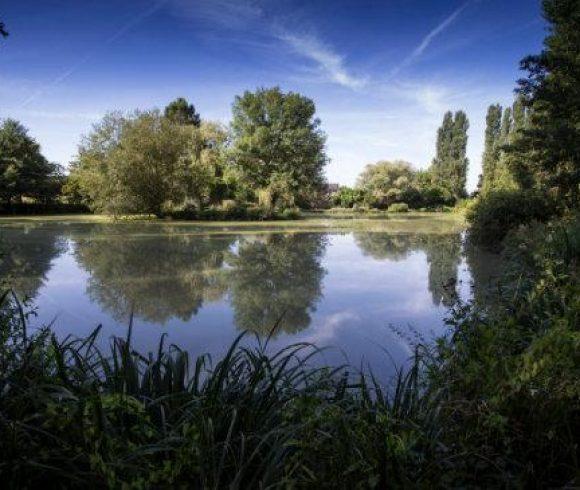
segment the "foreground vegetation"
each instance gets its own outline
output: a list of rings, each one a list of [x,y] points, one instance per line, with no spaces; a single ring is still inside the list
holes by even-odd
[[[266,345],[240,336],[223,358],[213,361],[206,356],[194,359],[162,337],[157,353],[137,353],[131,345],[131,325],[126,339],[112,339],[110,350],[99,350],[98,329],[86,339],[59,339],[47,329],[30,333],[25,310],[7,293],[2,298],[0,361],[0,474],[9,487],[62,486],[127,487],[187,486],[197,488],[302,487],[357,488],[423,486],[517,486],[534,487],[573,485],[579,472],[577,434],[580,429],[580,331],[580,289],[577,266],[580,255],[580,224],[575,220],[511,232],[504,251],[517,275],[506,268],[495,306],[457,304],[449,318],[450,334],[434,347],[418,347],[410,369],[399,374],[390,386],[380,386],[371,373],[359,374],[352,367],[314,368],[311,361],[318,354],[314,345],[293,345],[274,353]]]

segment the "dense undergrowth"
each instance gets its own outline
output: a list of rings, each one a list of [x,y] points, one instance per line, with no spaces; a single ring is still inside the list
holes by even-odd
[[[381,387],[369,373],[361,375],[349,368],[314,368],[309,361],[319,353],[312,345],[293,345],[273,354],[264,341],[250,348],[241,336],[218,363],[205,356],[195,359],[161,339],[157,353],[147,355],[136,352],[131,345],[131,326],[126,339],[114,338],[106,352],[97,348],[98,329],[86,339],[57,339],[48,328],[30,333],[24,308],[7,292],[2,298],[0,368],[0,477],[7,488],[123,487],[128,488],[478,488],[538,488],[579,485],[578,438],[580,431],[580,290],[578,279],[580,228],[577,218],[555,224],[532,224],[512,231],[505,240],[505,253],[513,267],[504,273],[503,285],[493,308],[458,303],[449,318],[450,334],[433,347],[419,347],[409,370],[396,376],[391,386]]]

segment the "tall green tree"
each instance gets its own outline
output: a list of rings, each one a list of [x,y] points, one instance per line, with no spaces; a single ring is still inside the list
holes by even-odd
[[[507,152],[508,148],[512,141],[516,130],[515,127],[512,108],[508,107],[504,111],[501,126],[498,145],[497,161],[494,176],[493,189],[498,190],[515,189],[517,185],[514,180],[508,153]]]
[[[499,159],[499,142],[501,130],[502,108],[500,104],[495,104],[489,106],[487,111],[484,150],[482,158],[482,181],[481,190],[484,194],[494,187],[494,179],[497,163]]]
[[[167,105],[164,111],[164,116],[172,121],[172,122],[183,125],[191,125],[197,127],[199,127],[201,123],[200,115],[197,113],[193,104],[189,104],[185,98],[179,97]]]
[[[512,146],[511,151],[516,163],[516,175],[522,186],[533,185],[542,189],[547,189],[567,207],[577,207],[580,200],[580,8],[578,0],[543,0],[543,14],[549,24],[549,33],[544,42],[544,49],[540,54],[526,57],[521,63],[521,68],[529,73],[527,77],[519,81],[519,91],[525,98],[530,110],[529,123]]]
[[[262,88],[252,92],[247,91],[241,96],[237,96],[234,103],[232,127],[233,145],[231,153],[233,161],[251,187],[264,189],[272,186],[278,188],[282,184],[299,204],[305,204],[313,194],[324,182],[323,170],[328,161],[325,151],[325,136],[320,127],[320,120],[315,117],[315,105],[312,100],[299,94],[291,92],[283,93],[279,87],[267,89]]]
[[[454,116],[449,110],[444,116],[442,124],[438,131],[436,151],[436,156],[433,161],[431,171],[435,181],[438,185],[448,187],[452,192],[456,199],[464,197],[466,192],[465,188],[468,164],[468,160],[466,154],[468,137],[467,132],[469,124],[466,114],[462,111],[457,111]]]
[[[457,199],[465,197],[466,193],[466,182],[469,163],[467,156],[467,150],[469,122],[466,113],[462,110],[455,113],[453,129],[452,149],[450,165],[451,175],[451,189]]]
[[[516,98],[513,105],[513,118],[512,137],[510,143],[513,141],[514,137],[518,135],[518,133],[526,128],[528,123],[528,109],[526,106],[524,97],[520,93]]]
[[[434,180],[439,181],[437,182],[445,181],[448,177],[447,167],[451,152],[453,133],[453,113],[449,111],[444,114],[442,123],[437,132],[436,155],[432,163],[431,169]]]
[[[52,198],[57,190],[52,184],[59,178],[59,167],[51,163],[43,156],[39,145],[28,133],[27,129],[17,121],[7,118],[0,126],[0,198],[9,206],[15,198],[20,199],[24,196],[45,199]]]
[[[500,132],[500,139],[499,141],[501,147],[509,143],[509,137],[512,132],[513,126],[512,109],[508,106],[503,113]]]

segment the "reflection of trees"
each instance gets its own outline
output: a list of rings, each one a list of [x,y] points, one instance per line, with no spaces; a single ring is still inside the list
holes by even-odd
[[[495,305],[499,299],[499,279],[504,276],[506,265],[501,255],[477,246],[468,240],[465,249],[465,255],[471,273],[473,298],[476,303],[481,306]]]
[[[369,256],[377,260],[383,260],[400,261],[406,259],[409,253],[417,248],[418,242],[417,235],[403,234],[393,234],[370,232],[364,233],[355,233],[354,236],[355,241],[365,256]]]
[[[20,227],[3,227],[0,231],[0,287],[11,287],[19,296],[24,297],[34,298],[43,284],[51,267],[51,261],[66,250],[66,242],[61,233],[49,226],[41,226],[36,225]]]
[[[89,296],[111,312],[118,319],[126,319],[131,310],[138,316],[148,321],[163,323],[175,316],[187,322],[196,313],[204,302],[220,299],[228,289],[222,267],[225,253],[234,241],[234,237],[172,235],[130,236],[119,234],[100,235],[98,231],[94,239],[78,239],[75,251],[78,261],[91,275],[88,284]]]
[[[435,305],[443,304],[448,307],[452,305],[457,295],[456,284],[457,286],[458,269],[461,259],[461,237],[460,233],[448,234],[397,234],[365,232],[366,233],[355,233],[354,237],[363,254],[378,260],[385,260],[398,261],[406,259],[411,252],[422,251],[426,254],[429,267],[429,274],[428,285]]]
[[[232,267],[229,279],[236,324],[241,329],[251,330],[267,335],[279,320],[278,329],[287,332],[294,332],[304,329],[309,325],[316,303],[321,296],[321,281],[325,273],[321,260],[326,244],[324,234],[271,234],[263,240],[247,241],[241,240],[237,254],[232,254],[228,262]]]
[[[451,307],[457,299],[457,287],[458,269],[461,259],[461,235],[456,234],[454,235],[425,235],[423,242],[423,249],[427,256],[427,260],[429,264],[429,288],[435,305],[443,304],[447,307]]]

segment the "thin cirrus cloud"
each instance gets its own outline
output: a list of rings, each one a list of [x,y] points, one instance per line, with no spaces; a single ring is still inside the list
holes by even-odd
[[[102,48],[115,42],[137,26],[165,5],[170,0],[155,0],[147,8],[130,19],[111,35],[105,39],[103,43],[96,48],[88,52],[75,63],[60,73],[53,79],[45,83],[39,88],[24,99],[20,106],[21,109],[25,108],[49,90],[58,86],[81,68],[97,55]]]
[[[469,0],[453,11],[453,12],[427,34],[411,53],[398,65],[391,71],[391,77],[395,76],[402,70],[410,65],[423,54],[433,41],[437,37],[450,27],[453,23],[473,1]]]
[[[368,78],[358,77],[350,73],[345,66],[343,57],[338,54],[329,47],[325,45],[314,36],[303,36],[287,32],[283,32],[277,36],[296,53],[316,63],[320,71],[327,80],[342,86],[352,89],[359,89],[365,86],[368,82]]]
[[[250,27],[261,32],[261,34],[282,42],[291,52],[311,61],[316,65],[318,72],[323,80],[332,83],[351,89],[360,89],[367,84],[368,78],[355,76],[347,68],[343,57],[313,34],[301,34],[284,27],[283,17],[274,15],[265,8],[265,3],[254,0],[200,0],[193,3],[187,0],[174,0],[177,13],[185,16],[203,21],[211,27],[217,26],[234,31],[246,31]]]

